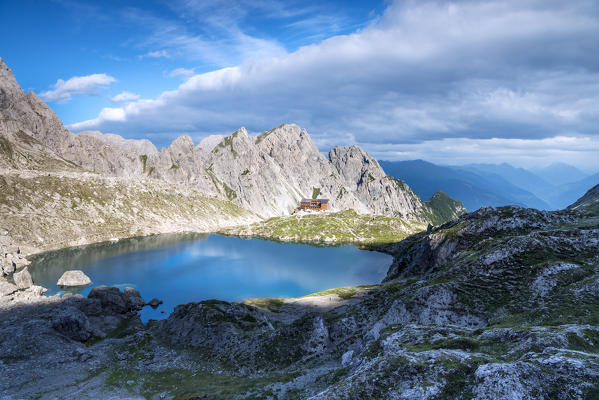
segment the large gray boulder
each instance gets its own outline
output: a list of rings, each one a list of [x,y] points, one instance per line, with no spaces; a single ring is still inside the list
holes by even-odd
[[[127,302],[118,288],[105,286],[101,285],[93,288],[87,297],[90,299],[99,299],[103,312],[108,313],[120,314],[128,311]]]
[[[65,336],[77,341],[85,341],[89,339],[94,335],[88,319],[84,313],[75,307],[69,306],[62,309],[53,317],[52,328]]]
[[[27,267],[24,268],[24,269],[17,273],[13,274],[13,279],[16,286],[20,289],[26,289],[32,286],[33,286],[33,281]]]
[[[0,280],[0,297],[7,296],[17,291],[18,287],[4,280]]]
[[[130,311],[137,311],[142,309],[146,304],[144,300],[141,296],[138,290],[130,287],[126,287],[123,292],[125,298]]]
[[[71,270],[63,273],[63,274],[59,279],[57,283],[58,286],[70,287],[75,286],[85,286],[91,284],[91,279],[80,270]]]
[[[0,274],[1,275],[8,275],[12,274],[15,270],[16,268],[15,263],[10,260],[6,259],[3,264],[2,267],[2,274]]]
[[[141,297],[137,290],[127,287],[122,293],[117,287],[97,286],[92,289],[88,296],[88,299],[95,299],[99,300],[103,313],[108,314],[124,314],[131,311],[135,312],[141,309],[145,305],[145,301]]]

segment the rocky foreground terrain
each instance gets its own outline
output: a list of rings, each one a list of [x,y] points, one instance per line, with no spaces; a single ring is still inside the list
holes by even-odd
[[[512,207],[482,209],[381,249],[395,256],[385,282],[371,286],[338,288],[299,299],[253,299],[240,304],[214,300],[178,306],[169,318],[143,326],[134,311],[143,304],[135,291],[101,288],[86,299],[76,296],[64,299],[29,296],[28,301],[16,299],[0,313],[1,353],[0,391],[14,398],[273,398],[350,399],[373,398],[421,399],[473,398],[484,399],[594,399],[599,395],[599,214],[585,210],[546,212]]]

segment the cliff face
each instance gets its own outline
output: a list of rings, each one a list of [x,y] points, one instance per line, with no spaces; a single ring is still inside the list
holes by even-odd
[[[168,148],[158,151],[148,140],[127,140],[117,135],[95,132],[71,133],[64,127],[56,114],[34,93],[25,94],[18,84],[9,68],[0,60],[0,132],[4,153],[20,148],[21,160],[16,163],[5,159],[2,163],[5,168],[46,170],[50,162],[58,169],[81,169],[107,175],[125,177],[148,177],[197,189],[203,193],[231,201],[263,217],[288,215],[298,205],[301,198],[315,196],[331,198],[331,210],[353,209],[360,213],[371,213],[429,222],[432,209],[426,204],[404,183],[386,175],[376,160],[357,146],[334,148],[326,159],[319,151],[306,131],[294,124],[285,124],[253,138],[242,128],[221,140],[217,135],[196,146],[189,136],[180,136]],[[35,162],[34,153],[47,162]]]
[[[89,135],[74,135],[65,128],[56,114],[33,92],[25,94],[16,81],[12,72],[0,58],[0,135],[3,141],[18,154],[14,163],[4,162],[5,166],[21,169],[44,169],[51,163],[48,159],[60,160],[59,164],[66,162],[71,167],[93,171],[99,173],[120,176],[126,176],[141,172],[141,163],[137,154],[138,147],[129,145],[126,141],[120,142],[104,137]],[[47,162],[37,162],[27,156],[35,145],[41,145],[33,153],[43,152]]]

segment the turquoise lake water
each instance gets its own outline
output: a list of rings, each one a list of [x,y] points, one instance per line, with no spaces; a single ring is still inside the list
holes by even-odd
[[[165,302],[156,309],[145,307],[141,312],[142,321],[166,318],[176,305],[209,299],[236,301],[259,297],[297,297],[335,287],[379,283],[384,277],[392,261],[391,256],[377,252],[361,250],[354,246],[322,247],[216,235],[174,234],[127,239],[112,243],[103,243],[51,252],[37,256],[29,269],[35,283],[48,288],[47,296],[61,292],[55,283],[65,270],[80,269],[91,278],[92,284],[79,291],[86,296],[93,286],[102,285],[137,288],[146,302],[155,297]]]

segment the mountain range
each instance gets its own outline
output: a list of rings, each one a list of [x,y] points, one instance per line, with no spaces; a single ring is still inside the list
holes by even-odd
[[[386,174],[377,161],[358,146],[336,146],[325,157],[313,143],[307,131],[294,124],[284,124],[253,137],[243,127],[228,136],[212,136],[195,145],[189,136],[183,135],[174,140],[169,147],[158,150],[150,141],[125,139],[117,135],[93,131],[74,134],[66,129],[57,115],[34,92],[24,93],[8,66],[0,59],[0,168],[6,171],[26,171],[30,174],[39,174],[45,181],[47,172],[80,174],[81,180],[88,172],[104,178],[116,177],[124,184],[138,187],[140,182],[150,188],[163,183],[178,188],[189,188],[199,195],[232,203],[261,219],[291,214],[304,197],[329,197],[331,211],[352,209],[361,214],[375,214],[426,223],[440,224],[465,212],[464,206],[440,193],[430,202],[425,202],[403,181]],[[58,197],[68,199],[72,194],[56,193]],[[113,215],[106,211],[105,221]],[[28,186],[13,184],[13,188]],[[129,210],[138,206],[127,205]]]
[[[442,190],[465,205],[467,209],[474,210],[486,206],[495,206],[514,205],[545,210],[563,209],[574,202],[590,188],[599,183],[599,174],[589,175],[569,165],[556,163],[541,169],[529,170],[512,166],[506,163],[500,164],[471,164],[460,166],[443,166],[420,160],[410,161],[380,161],[380,165],[392,176],[401,176],[420,197],[428,198],[437,190]]]

